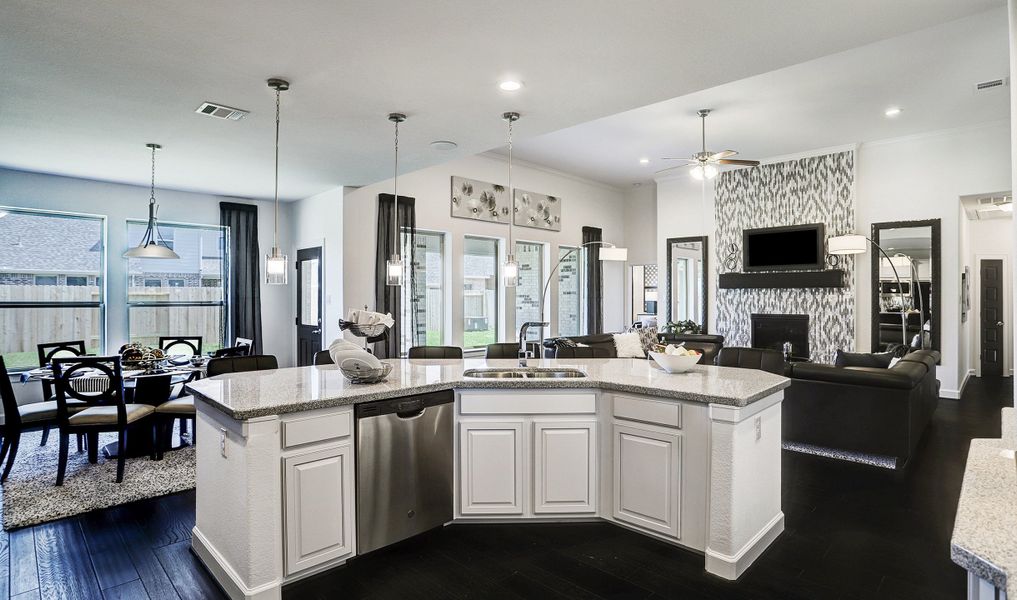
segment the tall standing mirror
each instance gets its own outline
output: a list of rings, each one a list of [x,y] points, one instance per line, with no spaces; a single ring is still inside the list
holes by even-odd
[[[871,252],[872,294],[872,352],[881,352],[901,344],[914,348],[940,349],[940,306],[941,286],[940,219],[879,223],[872,224],[871,239],[885,251],[886,255],[877,251]]]
[[[696,237],[668,238],[666,242],[667,265],[666,316],[669,322],[678,323],[691,321],[697,325],[700,333],[706,333],[708,320],[708,289],[707,278],[709,270],[708,263],[708,238],[704,236]]]

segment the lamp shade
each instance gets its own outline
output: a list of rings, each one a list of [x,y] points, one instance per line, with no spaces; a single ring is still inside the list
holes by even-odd
[[[599,251],[599,259],[602,261],[618,261],[622,262],[627,261],[627,248],[615,247],[601,247]]]
[[[828,238],[828,252],[832,255],[852,255],[865,253],[868,249],[868,241],[864,236],[855,234],[849,234],[847,235],[836,236]]]
[[[126,258],[143,258],[166,259],[180,259],[179,255],[166,246],[158,244],[154,242],[149,243],[130,248],[122,255]]]

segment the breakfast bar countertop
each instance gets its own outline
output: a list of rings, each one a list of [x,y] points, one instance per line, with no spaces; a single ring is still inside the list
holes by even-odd
[[[1006,590],[1009,598],[1017,598],[1017,510],[1017,460],[1014,453],[1017,448],[1017,410],[1005,407],[1002,411],[1002,435],[1000,439],[975,439],[971,440],[951,543],[951,559],[957,564],[1000,589]]]
[[[764,371],[724,367],[696,365],[688,373],[668,374],[650,360],[636,359],[530,360],[530,368],[578,368],[586,373],[587,377],[560,379],[477,379],[464,376],[464,370],[473,369],[519,367],[516,360],[469,359],[461,360],[435,359],[386,360],[395,366],[385,381],[375,384],[350,384],[335,365],[290,368],[222,375],[189,383],[187,387],[195,397],[237,420],[242,420],[452,389],[592,389],[634,393],[671,399],[743,407],[790,386],[790,379]]]

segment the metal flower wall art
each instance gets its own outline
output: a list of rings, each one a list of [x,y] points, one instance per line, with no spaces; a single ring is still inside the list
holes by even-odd
[[[515,225],[519,226],[556,231],[561,231],[561,214],[562,202],[560,198],[543,194],[516,189],[515,194]]]
[[[461,218],[500,223],[508,223],[509,213],[507,194],[505,186],[454,176],[451,179],[451,216]]]

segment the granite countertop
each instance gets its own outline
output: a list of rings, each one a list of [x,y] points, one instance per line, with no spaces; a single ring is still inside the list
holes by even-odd
[[[393,363],[394,369],[385,381],[377,384],[350,384],[335,365],[293,368],[231,374],[203,379],[186,385],[195,397],[238,420],[353,404],[422,393],[454,389],[598,389],[627,392],[688,401],[722,404],[743,407],[789,386],[789,379],[765,371],[698,365],[684,374],[668,374],[651,361],[640,359],[530,360],[530,367],[575,367],[587,373],[587,377],[571,379],[477,379],[464,377],[463,371],[473,368],[512,368],[518,366],[516,360],[488,360],[480,358],[460,360],[405,359],[384,361]]]
[[[951,544],[951,558],[955,563],[1007,592],[1008,597],[1017,599],[1017,576],[1010,578],[1010,574],[1017,573],[1017,463],[1014,456],[1017,445],[1017,410],[1007,407],[1002,414],[1002,437],[998,439],[973,439],[970,446]]]

